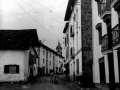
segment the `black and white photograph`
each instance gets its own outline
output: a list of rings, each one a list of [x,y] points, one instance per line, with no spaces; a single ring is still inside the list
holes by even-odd
[[[120,28],[120,0],[0,0],[0,90],[120,90]]]

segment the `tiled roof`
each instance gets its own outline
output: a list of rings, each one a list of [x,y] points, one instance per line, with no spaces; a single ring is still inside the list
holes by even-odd
[[[71,16],[72,10],[74,9],[72,9],[74,6],[74,4],[76,0],[68,0],[68,3],[65,15],[64,21],[69,21],[69,19]]]
[[[65,58],[63,56],[59,54],[55,51],[47,46],[40,42],[40,46],[43,47],[52,52],[58,56],[63,57],[61,58]]]
[[[32,44],[34,46],[39,46],[39,42],[37,34],[36,29],[26,29],[24,30],[0,30],[0,50],[9,50],[7,49],[16,50],[28,50]]]

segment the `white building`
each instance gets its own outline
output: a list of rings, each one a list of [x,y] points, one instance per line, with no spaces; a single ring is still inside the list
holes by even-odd
[[[93,27],[92,25],[93,33],[93,59],[94,57],[93,66],[93,80],[95,84],[95,86],[100,88],[104,90],[120,90],[118,88],[120,84],[119,71],[120,73],[119,64],[120,66],[119,57],[119,29],[120,17],[119,13],[120,9],[120,1],[118,0],[92,0],[92,13]]]
[[[83,82],[87,81],[86,77],[90,76],[88,82],[89,80],[92,84],[92,60],[93,62],[92,53],[92,20],[91,1],[89,0],[68,0],[68,4],[64,20],[67,21],[67,22],[64,29],[63,33],[67,34],[66,35],[65,40],[66,44],[66,69],[67,75],[71,80],[80,82],[86,84]],[[80,78],[85,76],[85,74],[87,74],[83,81],[81,80],[80,79]]]
[[[63,64],[64,57],[56,52],[56,51],[53,50],[42,43],[40,43],[40,58],[38,62],[40,64],[38,66],[39,70],[38,70],[40,75],[45,75],[49,74],[56,73],[56,72],[61,73],[59,70],[60,67],[61,69],[61,64]]]
[[[37,70],[36,66],[37,58],[39,57],[37,52],[35,48],[38,48],[39,46],[39,41],[38,39],[36,30],[32,29],[28,29],[30,30],[0,30],[0,82],[14,82],[27,81],[30,76],[35,76],[36,74],[36,70]]]

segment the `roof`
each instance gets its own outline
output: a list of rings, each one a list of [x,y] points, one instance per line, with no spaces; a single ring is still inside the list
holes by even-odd
[[[57,54],[55,51],[47,46],[40,42],[40,46],[41,46],[52,52]]]
[[[63,56],[59,54],[55,51],[47,46],[40,42],[40,46],[41,46],[52,52],[58,56],[63,57],[61,58],[65,58]]]
[[[36,29],[26,29],[24,30],[0,30],[0,50],[9,50],[7,49],[14,50],[28,50],[29,49],[31,45],[35,47],[39,47],[39,42]]]
[[[68,21],[65,25],[63,32],[64,33],[66,33],[67,28],[68,28],[69,23]]]
[[[69,0],[68,3],[65,16],[64,21],[69,21],[70,15],[71,17],[72,9],[74,6],[74,4],[76,0]]]

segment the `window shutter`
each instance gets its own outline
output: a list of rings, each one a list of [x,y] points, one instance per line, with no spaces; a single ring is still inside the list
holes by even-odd
[[[4,73],[9,73],[9,66],[8,65],[4,65]]]
[[[16,65],[16,73],[19,73],[19,65]]]

